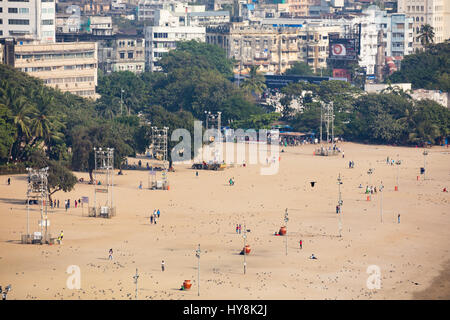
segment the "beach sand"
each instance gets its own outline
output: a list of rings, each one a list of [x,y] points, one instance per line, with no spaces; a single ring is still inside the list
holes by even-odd
[[[10,187],[6,183],[8,176],[1,176],[0,186],[0,286],[12,285],[8,299],[135,299],[134,273],[139,269],[138,299],[448,299],[450,292],[449,280],[450,268],[450,218],[449,193],[441,192],[444,187],[450,188],[450,150],[442,147],[428,149],[426,182],[418,171],[424,164],[423,149],[341,143],[346,158],[313,156],[314,145],[283,148],[278,174],[260,175],[260,165],[237,166],[221,171],[199,171],[199,176],[186,164],[175,165],[176,173],[169,172],[170,191],[147,190],[148,171],[126,170],[122,176],[115,174],[114,200],[118,215],[110,219],[84,217],[87,207],[74,209],[74,200],[88,195],[92,205],[94,197],[94,186],[80,182],[70,193],[56,192],[52,198],[60,200],[60,209],[49,209],[50,231],[54,237],[64,230],[63,245],[20,245],[21,234],[26,232],[26,175],[13,175]],[[246,240],[252,251],[246,258],[248,271],[243,275],[243,256],[239,254],[243,246],[243,236],[235,233],[235,226],[240,223],[250,230]],[[367,288],[368,266],[377,265],[381,273],[381,289]],[[77,265],[81,272],[81,290],[69,289],[67,267]],[[371,180],[377,188],[383,180],[383,223],[380,214],[381,193],[374,194],[368,202],[364,190]],[[335,212],[338,199],[338,173],[342,176],[342,237],[339,237],[338,216]],[[286,237],[273,235],[284,223],[285,208],[289,212],[288,233],[288,256],[285,251]],[[386,164],[386,156],[397,159],[397,153],[402,161],[399,169],[399,191],[395,191],[397,167]],[[30,231],[39,231],[38,222],[40,215],[37,206],[31,206]],[[197,259],[194,252],[201,244],[200,297],[197,296]],[[161,209],[161,217],[156,225],[149,224],[149,217],[154,209]],[[192,290],[180,291],[183,280],[192,280]],[[71,198],[71,208],[65,213],[63,200]],[[113,261],[107,260],[110,247],[114,250]],[[87,181],[88,173],[74,173]],[[230,177],[235,177],[235,186],[227,184]],[[348,169],[349,160],[355,161],[355,168]],[[375,169],[371,179],[367,173],[369,168]],[[401,214],[401,223],[397,224],[397,214]],[[299,240],[303,240],[303,249],[299,250]],[[318,260],[308,259],[313,252]],[[161,272],[162,259],[167,267]],[[145,189],[137,189],[141,180]]]

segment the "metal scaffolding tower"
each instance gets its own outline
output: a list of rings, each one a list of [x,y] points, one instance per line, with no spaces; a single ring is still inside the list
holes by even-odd
[[[334,109],[333,102],[329,102],[329,103],[324,105],[324,111],[325,111],[323,120],[325,125],[327,137],[327,143],[333,143],[334,141],[334,117],[335,119],[334,113]]]
[[[316,150],[316,155],[320,155],[324,156],[335,155],[339,152],[334,145],[334,121],[335,117],[334,112],[334,105],[332,101],[328,103],[321,101],[321,105],[320,128],[320,139],[319,139],[321,146],[320,148]],[[326,146],[322,146],[323,138],[323,127],[325,127],[326,135]],[[333,144],[333,147],[329,146]]]
[[[114,148],[107,148],[103,149],[94,147],[94,157],[95,161],[94,178],[95,187],[94,200],[94,207],[89,209],[89,216],[110,218],[116,214],[114,203],[113,192],[114,158]],[[100,196],[100,194],[106,194],[106,198]]]
[[[31,243],[50,243],[50,235],[48,231],[49,222],[48,217],[48,201],[49,197],[48,190],[48,167],[37,170],[37,169],[27,168],[28,175],[27,194],[27,231],[26,235],[22,235],[22,243],[26,244]],[[40,232],[34,232],[33,238],[30,233],[29,220],[30,203],[31,201],[39,203],[40,207],[40,221],[39,219]]]
[[[168,154],[168,133],[169,127],[164,127],[160,129],[157,127],[152,127],[152,147],[153,157],[163,162],[162,180],[158,183],[156,176],[156,172],[152,170],[149,174],[149,189],[160,189],[167,190],[169,187],[168,175],[167,175],[169,167]]]
[[[209,111],[205,111],[206,117],[206,130],[213,130],[213,135],[208,137],[209,142],[216,142],[216,139],[218,139],[217,143],[222,141],[221,132],[221,113],[220,111],[216,113],[212,113]],[[214,150],[214,163],[219,163],[221,158],[220,152],[220,148],[218,145],[214,145],[215,149]]]

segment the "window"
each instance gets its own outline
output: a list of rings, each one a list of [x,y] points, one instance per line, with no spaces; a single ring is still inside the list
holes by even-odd
[[[22,14],[28,14],[29,12],[29,8],[19,8],[19,13]]]
[[[8,19],[8,24],[11,25],[29,25],[29,20],[27,19]]]
[[[18,8],[8,8],[8,13],[18,13]]]
[[[133,52],[128,52],[128,59],[133,59]]]
[[[125,57],[125,53],[123,52],[121,52],[119,53],[120,59],[124,59]]]
[[[53,20],[51,19],[47,20],[42,20],[42,25],[53,25]]]

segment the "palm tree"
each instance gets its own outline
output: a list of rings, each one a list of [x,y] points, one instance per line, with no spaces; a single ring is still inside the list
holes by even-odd
[[[434,34],[434,29],[431,25],[427,24],[426,24],[421,27],[420,32],[419,38],[421,41],[422,45],[428,46],[432,43],[434,42],[435,32]]]
[[[242,88],[250,93],[254,93],[258,95],[260,95],[264,90],[266,88],[265,79],[263,75],[258,73],[259,66],[250,66],[249,75],[249,77],[243,82],[242,87]]]

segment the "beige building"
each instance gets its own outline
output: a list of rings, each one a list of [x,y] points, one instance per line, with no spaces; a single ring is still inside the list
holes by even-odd
[[[79,42],[75,43],[35,44],[19,45],[15,45],[15,61],[14,66],[18,69],[32,76],[42,79],[46,85],[59,89],[64,92],[69,92],[81,96],[95,99],[97,96],[95,90],[97,83],[97,43],[85,42]]]
[[[414,38],[413,47],[418,48],[422,47],[420,39],[418,38],[420,34],[420,30],[423,25],[428,24],[434,28],[435,35],[434,42],[437,43],[441,43],[450,38],[450,0],[398,0],[398,13],[405,13],[408,17],[412,17],[414,21],[413,25],[414,29]]]
[[[292,66],[295,62],[302,61],[306,62],[316,71],[327,66],[326,62],[328,55],[328,33],[336,30],[335,27],[314,26],[292,27],[278,27],[270,25],[249,25],[245,23],[232,23],[218,27],[213,27],[207,28],[206,42],[215,44],[225,49],[228,58],[234,58],[237,62],[234,73],[238,73],[244,69],[252,65],[260,65],[260,72],[278,74],[282,73]]]
[[[286,3],[288,7],[289,13],[290,13],[292,17],[308,16],[309,14],[309,8],[310,6],[314,6],[320,4],[320,0],[286,0]]]
[[[129,71],[135,73],[140,73],[145,71],[145,40],[142,38],[116,35],[112,40],[102,40],[98,41],[98,61],[99,69],[106,73],[121,71]]]

